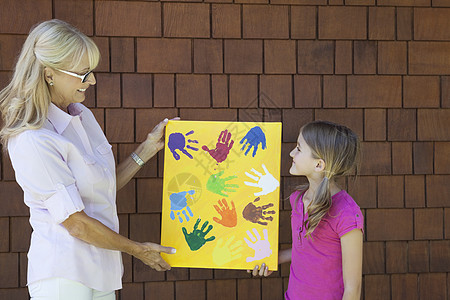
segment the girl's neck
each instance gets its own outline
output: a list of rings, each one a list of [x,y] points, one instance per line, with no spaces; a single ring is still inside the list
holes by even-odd
[[[308,177],[309,185],[308,189],[303,196],[304,198],[304,202],[305,202],[309,203],[313,198],[315,193],[323,179],[322,177],[319,181],[319,179],[315,179],[309,178]],[[341,190],[334,180],[333,178],[330,182],[330,192],[331,196],[333,196],[339,192],[341,191]]]

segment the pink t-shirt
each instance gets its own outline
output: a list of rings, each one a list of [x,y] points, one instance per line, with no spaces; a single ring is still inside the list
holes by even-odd
[[[303,221],[307,219],[308,215],[303,213],[304,209],[302,198],[299,191],[294,192],[290,197],[292,209],[291,219],[292,235],[292,254],[290,270],[289,285],[285,297],[292,300],[297,299],[342,299],[344,289],[342,269],[342,258],[340,237],[354,229],[358,228],[363,230],[363,216],[359,207],[347,192],[343,190],[332,196],[332,205],[329,211],[322,219],[309,238],[305,236],[306,231],[303,225]],[[296,198],[300,197],[297,201],[297,207],[295,208]]]

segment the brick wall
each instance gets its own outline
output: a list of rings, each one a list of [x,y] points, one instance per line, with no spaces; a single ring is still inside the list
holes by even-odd
[[[90,90],[86,103],[94,112],[111,143],[119,161],[131,152],[153,126],[163,118],[178,116],[186,120],[283,121],[282,171],[282,197],[287,197],[301,179],[289,176],[289,151],[294,146],[300,125],[316,119],[326,119],[348,125],[362,137],[364,160],[358,182],[342,180],[365,214],[364,273],[362,299],[450,299],[450,0],[270,0],[184,0],[176,1],[4,0],[0,12],[0,86],[4,87],[10,75],[14,60],[32,24],[51,18],[67,20],[94,38],[102,52],[102,60],[96,72],[98,85]],[[284,265],[268,279],[251,279],[245,271],[178,269],[165,273],[153,271],[125,254],[124,288],[119,294],[121,299],[281,299],[287,284],[289,265]],[[9,159],[3,155],[0,166],[0,299],[26,299],[26,256],[31,232],[21,190],[15,182]],[[118,195],[118,207],[122,234],[136,240],[160,242],[160,229],[163,155],[159,154]],[[290,207],[284,200],[281,205],[280,248],[287,248],[290,242]]]

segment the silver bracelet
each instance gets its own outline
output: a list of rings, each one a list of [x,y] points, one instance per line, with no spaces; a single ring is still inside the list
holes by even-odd
[[[133,160],[141,167],[142,167],[146,164],[145,163],[135,152],[132,152],[131,155],[130,155]]]

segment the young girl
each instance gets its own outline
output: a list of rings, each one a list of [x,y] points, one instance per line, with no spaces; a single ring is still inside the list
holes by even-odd
[[[291,219],[292,235],[292,248],[280,251],[279,256],[279,264],[291,261],[289,283],[285,298],[291,299],[360,299],[362,272],[363,217],[360,208],[346,191],[340,189],[335,182],[336,177],[349,175],[353,170],[357,170],[357,163],[359,155],[359,143],[358,138],[349,128],[329,122],[316,121],[302,127],[297,142],[296,148],[291,151],[290,156],[294,159],[289,172],[293,175],[302,175],[307,177],[309,184],[301,187],[290,196],[290,201],[292,209]],[[260,269],[258,265],[251,271],[253,275],[267,276],[271,274],[266,265],[262,264]]]

